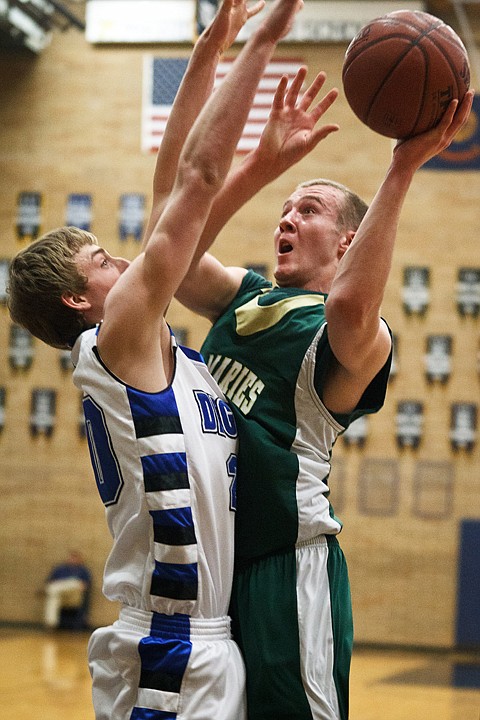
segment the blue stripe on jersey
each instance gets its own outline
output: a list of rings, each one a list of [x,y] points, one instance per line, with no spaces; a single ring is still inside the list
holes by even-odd
[[[201,354],[193,349],[182,345],[183,346],[179,346],[185,355],[191,360],[192,360],[204,363],[204,360]]]
[[[175,720],[177,717],[177,713],[162,711],[154,710],[149,708],[139,707],[135,707],[132,712],[130,716],[130,720]]]
[[[192,563],[181,564],[173,563],[166,563],[155,561],[155,566],[152,577],[150,593],[155,596],[165,597],[180,600],[196,600],[198,592],[198,563]]]
[[[174,392],[171,387],[159,393],[146,393],[127,387],[127,394],[129,401],[137,438],[148,437],[153,435],[172,434],[182,433],[182,428]]]
[[[183,489],[190,487],[188,477],[187,462],[185,453],[166,453],[144,456],[141,458],[146,492],[152,492],[164,490]]]
[[[189,545],[196,543],[196,539],[191,507],[186,507],[168,510],[150,511],[154,527],[154,541],[160,543],[176,546]]]

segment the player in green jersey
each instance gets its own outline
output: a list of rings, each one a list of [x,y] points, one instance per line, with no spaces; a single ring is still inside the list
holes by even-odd
[[[237,639],[243,651],[247,669],[248,720],[346,720],[348,716],[348,678],[353,635],[348,579],[345,561],[336,538],[342,527],[328,501],[330,460],[336,437],[359,415],[376,411],[383,405],[391,354],[391,335],[379,312],[389,275],[401,208],[417,168],[448,146],[469,116],[474,93],[469,92],[461,105],[453,100],[436,129],[396,144],[385,178],[368,209],[359,197],[339,183],[318,179],[297,187],[284,204],[274,238],[276,287],[245,268],[225,267],[209,254],[201,255],[233,213],[259,189],[309,151],[321,103],[308,113],[315,91],[310,88],[300,101],[298,79],[289,91],[281,83],[260,148],[232,171],[212,210],[197,256],[177,296],[185,305],[210,319],[213,325],[202,348],[207,364],[231,403],[236,416],[240,440],[237,495],[236,538],[237,564],[232,603]]]

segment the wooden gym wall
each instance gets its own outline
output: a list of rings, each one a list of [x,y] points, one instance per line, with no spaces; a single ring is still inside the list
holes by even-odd
[[[342,439],[337,444],[332,476],[332,500],[345,526],[341,538],[351,572],[357,641],[445,647],[454,645],[460,524],[466,518],[480,519],[479,477],[480,461],[478,447],[453,449],[449,440],[451,404],[478,403],[478,320],[474,315],[460,316],[456,306],[457,272],[461,267],[479,267],[480,172],[418,172],[402,215],[394,265],[384,304],[384,313],[397,339],[396,368],[383,412],[368,420],[364,445]],[[0,149],[0,258],[9,258],[28,241],[17,239],[15,225],[18,194],[25,191],[42,193],[41,232],[64,223],[67,194],[90,193],[93,201],[92,230],[113,253],[133,257],[139,248],[135,240],[119,241],[118,229],[119,196],[123,193],[145,193],[149,205],[154,156],[140,153],[142,66],[145,53],[186,57],[190,47],[90,47],[80,34],[56,36],[39,58],[0,55]],[[0,435],[0,587],[0,621],[42,622],[42,599],[38,592],[51,565],[63,559],[70,547],[83,552],[93,572],[95,584],[91,619],[94,624],[111,623],[118,610],[101,596],[102,569],[111,545],[80,427],[80,399],[58,352],[34,342],[34,358],[29,369],[11,368],[9,355],[10,323],[6,309],[0,306],[0,387],[5,388],[4,427]],[[266,265],[268,276],[272,269],[272,236],[282,202],[298,181],[320,175],[342,181],[370,202],[388,164],[392,146],[389,140],[376,135],[356,121],[341,95],[327,119],[340,122],[341,132],[327,139],[302,163],[260,194],[236,216],[217,242],[216,251],[225,263]],[[301,57],[310,67],[309,79],[322,67],[328,74],[327,86],[339,85],[344,45],[280,47],[278,55]],[[402,305],[405,267],[427,267],[430,276],[428,309],[422,314],[407,313]],[[39,387],[56,390],[56,421],[51,437],[30,434],[31,393]],[[451,374],[446,382],[429,382],[425,374],[426,342],[431,334],[451,337]],[[186,328],[190,345],[198,348],[208,327],[174,303],[168,316],[174,328]],[[398,403],[407,402],[407,438],[402,449],[397,439]],[[418,420],[408,412],[423,405],[422,437],[417,448],[408,433]]]

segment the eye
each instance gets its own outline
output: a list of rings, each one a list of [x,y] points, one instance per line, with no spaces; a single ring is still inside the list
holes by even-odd
[[[315,207],[310,205],[307,205],[302,208],[302,213],[305,214],[314,214],[316,213],[316,209]]]

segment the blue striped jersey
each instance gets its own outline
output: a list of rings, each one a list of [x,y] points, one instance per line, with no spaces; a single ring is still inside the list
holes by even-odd
[[[106,597],[138,609],[169,614],[182,613],[201,618],[227,615],[233,568],[233,542],[236,495],[237,432],[233,414],[198,353],[177,346],[172,335],[175,364],[173,380],[167,388],[159,392],[149,393],[132,388],[115,377],[101,361],[96,344],[97,331],[92,328],[78,338],[72,352],[74,384],[82,390],[87,440],[97,487],[106,512],[106,518],[114,542],[105,567],[103,590]]]

